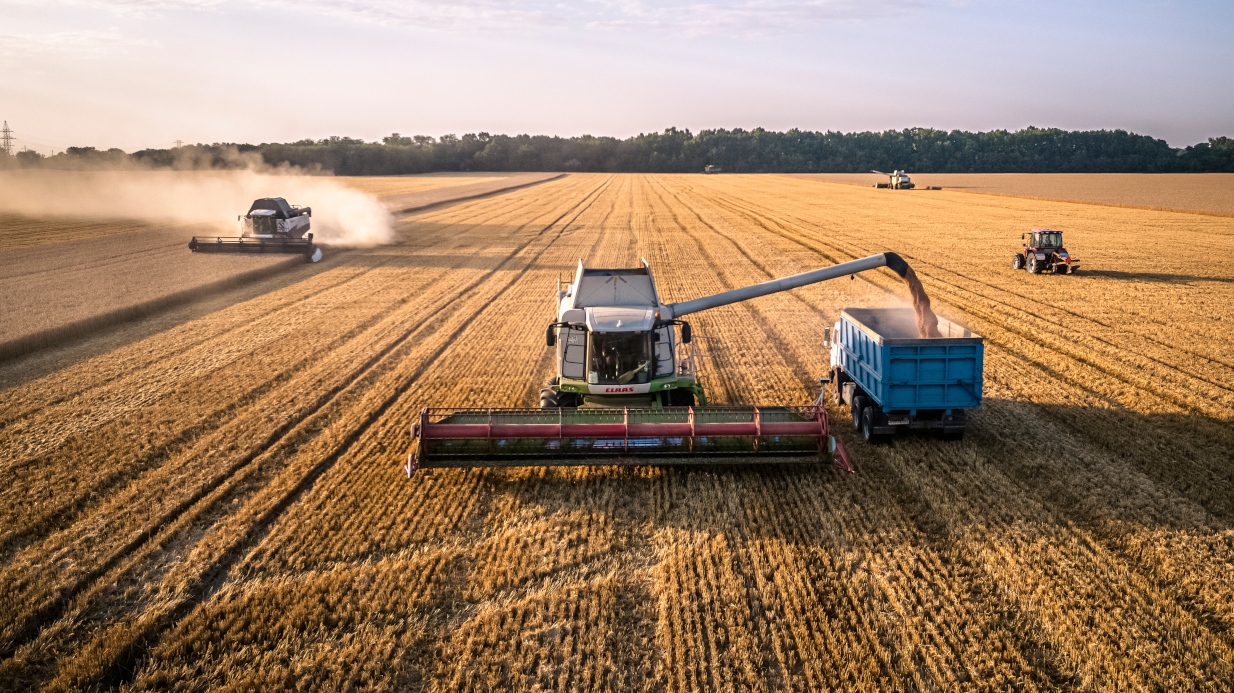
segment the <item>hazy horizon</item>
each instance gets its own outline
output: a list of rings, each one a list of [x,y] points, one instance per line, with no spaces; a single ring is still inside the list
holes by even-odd
[[[1185,146],[1234,132],[1234,85],[1227,68],[1234,57],[1234,4],[1214,2],[1040,3],[896,1],[874,4],[848,1],[665,3],[603,0],[573,4],[471,0],[459,3],[331,0],[233,2],[229,0],[4,0],[0,7],[0,112],[22,145],[46,154],[72,145],[134,150],[200,142],[282,142],[339,135],[373,141],[387,135],[466,133],[628,136],[667,128],[874,131],[920,127],[977,131],[1035,126],[1080,130],[1123,129]]]

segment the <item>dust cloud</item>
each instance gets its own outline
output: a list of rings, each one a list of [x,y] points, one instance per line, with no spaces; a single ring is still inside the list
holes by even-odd
[[[0,213],[39,217],[71,217],[103,220],[130,219],[159,223],[205,224],[219,236],[239,236],[237,216],[246,213],[253,200],[264,197],[283,197],[291,204],[312,207],[311,231],[315,241],[342,247],[369,247],[390,242],[394,238],[390,214],[375,197],[343,186],[330,177],[305,175],[298,170],[287,169],[180,171],[173,170],[79,171],[25,170],[0,173]]]

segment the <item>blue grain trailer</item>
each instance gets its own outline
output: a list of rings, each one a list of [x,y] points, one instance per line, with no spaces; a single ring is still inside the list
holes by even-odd
[[[834,402],[851,406],[854,427],[868,442],[881,442],[901,430],[923,429],[940,431],[947,439],[962,439],[969,413],[980,405],[983,385],[983,337],[940,317],[937,325],[942,338],[924,339],[918,336],[913,309],[906,308],[878,309],[845,308],[835,326],[831,346],[831,378]]]

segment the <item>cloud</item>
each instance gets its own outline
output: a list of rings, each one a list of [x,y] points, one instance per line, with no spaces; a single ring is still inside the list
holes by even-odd
[[[693,36],[717,35],[722,36],[757,37],[806,31],[828,23],[879,18],[907,13],[941,0],[886,0],[878,3],[859,0],[748,0],[709,2],[649,2],[642,0],[589,0],[583,3],[565,3],[543,0],[251,0],[242,4],[234,0],[62,0],[67,4],[135,16],[177,11],[214,10],[225,12],[230,8],[268,7],[290,12],[315,14],[356,22],[408,28],[465,31],[525,32],[551,28],[633,33],[651,31]]]
[[[106,30],[85,30],[35,35],[28,34],[16,35],[0,35],[0,58],[10,59],[37,56],[51,56],[68,57],[76,59],[90,59],[126,53],[131,47],[145,47],[157,45],[157,41],[135,40],[122,36],[115,28]]]
[[[62,4],[74,7],[107,11],[124,16],[141,17],[159,14],[165,11],[192,10],[201,10],[214,8],[224,4],[228,0],[62,0]],[[29,4],[39,4],[33,1]]]
[[[662,30],[694,36],[708,35],[757,37],[806,31],[828,23],[873,19],[904,14],[918,9],[928,4],[925,0],[891,0],[887,2],[864,2],[857,0],[814,0],[805,2],[750,0],[743,2],[698,3],[685,5],[652,5],[634,0],[591,0],[609,9],[608,17],[590,22],[587,27],[594,29]]]

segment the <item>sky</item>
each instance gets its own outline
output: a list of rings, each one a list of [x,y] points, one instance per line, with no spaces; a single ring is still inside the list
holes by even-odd
[[[70,145],[135,150],[198,142],[282,142],[341,135],[373,141],[392,134],[478,133],[628,136],[667,128],[865,131],[926,127],[975,131],[1033,126],[1072,129],[1122,129],[1161,138],[1178,148],[1234,133],[1234,1],[1170,2],[855,0],[544,1],[459,0],[0,0],[0,112],[21,145],[48,154]]]

